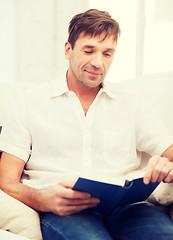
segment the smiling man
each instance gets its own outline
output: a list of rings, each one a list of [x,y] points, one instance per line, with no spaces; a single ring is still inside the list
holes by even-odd
[[[113,36],[110,36],[105,39],[105,33],[103,32],[100,36],[92,37],[89,35],[85,36],[82,32],[74,45],[76,46],[72,48],[69,42],[66,43],[66,58],[69,59],[69,69],[68,74],[70,79],[75,77],[77,81],[81,81],[81,83],[88,87],[98,87],[103,81],[106,75],[113,60],[114,52],[115,52],[116,42]]]
[[[93,37],[90,35],[86,35],[83,33],[80,34],[73,47],[69,42],[66,43],[65,48],[65,53],[66,57],[69,61],[69,69],[67,73],[67,82],[69,90],[74,91],[78,97],[86,114],[89,108],[97,94],[102,86],[103,81],[112,63],[116,45],[117,41],[116,42],[115,36],[111,35],[106,38],[106,32],[102,32],[100,35]],[[88,92],[90,96],[88,99]],[[84,95],[86,97],[84,100]]]
[[[76,179],[80,176],[88,177],[114,179],[119,175],[124,176],[130,171],[138,169],[140,162],[137,156],[137,150],[146,152],[154,156],[150,160],[146,168],[144,176],[144,183],[163,181],[168,183],[173,181],[173,140],[159,119],[145,102],[137,94],[120,90],[116,85],[105,82],[105,78],[113,59],[120,31],[119,24],[106,12],[92,9],[74,16],[70,23],[68,40],[65,46],[65,56],[69,63],[69,67],[66,73],[60,78],[43,84],[25,92],[18,100],[14,109],[10,112],[2,131],[0,139],[0,148],[3,152],[0,164],[0,186],[2,190],[39,212],[40,216],[43,239],[48,240],[56,239],[69,240],[110,240],[115,239],[128,240],[172,240],[173,232],[173,224],[167,215],[150,204],[143,202],[131,204],[114,209],[109,215],[102,215],[94,212],[91,208],[96,207],[100,200],[92,197],[89,193],[72,190]]]

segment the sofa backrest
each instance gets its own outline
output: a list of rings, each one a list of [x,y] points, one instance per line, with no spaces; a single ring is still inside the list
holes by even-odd
[[[170,73],[164,73],[148,75],[144,76],[134,79],[130,79],[125,81],[119,84],[123,87],[133,89],[138,91],[150,102],[151,102],[163,121],[170,132],[173,136],[173,72],[168,72]]]
[[[9,110],[12,106],[14,103],[16,99],[22,91],[24,89],[24,85],[21,83],[16,83],[4,82],[0,82],[0,126],[2,126],[7,114]]]
[[[130,89],[134,90],[138,92],[148,100],[154,107],[158,114],[161,118],[165,125],[172,135],[173,135],[173,72],[168,72],[170,73],[165,73],[148,75],[133,79],[129,79],[123,82],[119,83],[120,86],[126,89]],[[143,152],[138,154],[141,158],[141,164],[139,168],[141,169],[146,166],[147,162],[150,157],[150,155]]]

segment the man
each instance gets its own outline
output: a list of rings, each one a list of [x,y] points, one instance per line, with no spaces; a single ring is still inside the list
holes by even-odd
[[[91,210],[99,203],[99,199],[95,199],[87,193],[71,190],[78,176],[114,178],[119,175],[126,175],[129,171],[137,169],[140,164],[135,150],[145,151],[155,156],[151,158],[146,168],[144,176],[144,183],[160,181],[173,182],[173,140],[166,131],[160,121],[140,98],[135,94],[121,91],[113,84],[104,82],[105,77],[112,62],[120,32],[119,24],[106,12],[92,9],[75,16],[71,21],[69,27],[69,36],[68,41],[65,45],[65,55],[69,62],[69,68],[65,76],[57,80],[43,84],[23,94],[19,99],[14,110],[9,115],[2,131],[0,147],[3,152],[0,164],[0,181],[1,189],[40,213],[41,226],[44,239],[70,239],[81,240],[102,239],[106,240],[113,239],[126,239],[135,240],[144,239],[171,240],[173,235],[173,225],[168,216],[161,212],[150,204],[144,203],[131,204],[114,210],[110,215],[102,216]]]

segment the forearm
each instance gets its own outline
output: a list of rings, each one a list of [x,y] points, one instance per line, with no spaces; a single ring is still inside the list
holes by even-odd
[[[32,188],[25,185],[19,182],[14,181],[14,179],[12,179],[5,177],[6,178],[2,177],[0,179],[0,187],[4,192],[18,200],[37,211],[49,211],[49,210],[44,203],[45,199],[45,194],[46,196],[45,190],[41,190]]]
[[[162,154],[161,157],[164,157],[168,158],[169,161],[173,162],[173,144],[167,148]]]
[[[25,204],[32,208],[36,210],[43,211],[49,211],[49,209],[46,209],[47,204],[44,204],[46,197],[46,192],[42,190],[38,190],[27,186],[21,183],[20,181],[23,170],[25,166],[25,162],[17,157],[13,155],[3,152],[2,156],[0,160],[0,189],[1,189],[6,193]]]
[[[85,209],[96,206],[99,202],[99,200],[91,197],[88,193],[84,193],[72,190],[74,182],[64,181],[55,185],[50,188],[41,190],[32,188],[25,185],[20,182],[21,177],[23,170],[25,166],[25,162],[21,159],[7,153],[3,153],[2,157],[0,161],[0,187],[3,191],[25,204],[34,209],[38,211],[51,212],[63,216],[73,214]]]

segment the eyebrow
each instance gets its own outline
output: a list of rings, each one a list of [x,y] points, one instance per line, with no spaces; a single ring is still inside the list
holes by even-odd
[[[84,45],[82,48],[82,50],[87,48],[90,49],[94,49],[96,47],[92,45]],[[107,48],[105,51],[115,52],[115,49],[113,48]]]
[[[92,49],[95,47],[91,45],[85,45],[81,48],[83,49],[87,48]]]

